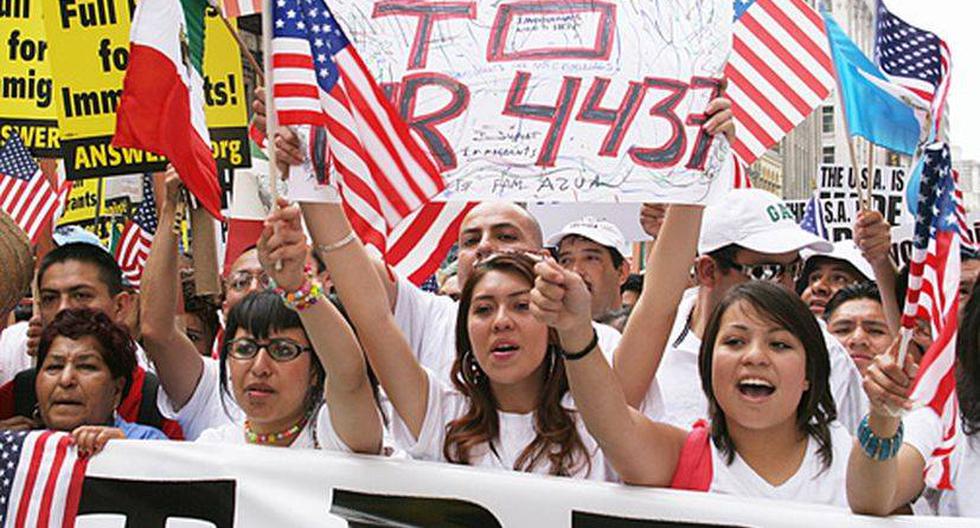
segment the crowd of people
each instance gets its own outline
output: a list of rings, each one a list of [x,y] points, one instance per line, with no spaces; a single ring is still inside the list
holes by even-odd
[[[196,295],[174,229],[180,195],[178,174],[168,172],[158,225],[138,295],[127,286],[113,257],[93,239],[65,235],[37,267],[35,315],[6,327],[0,340],[0,428],[70,431],[83,454],[95,454],[113,439],[179,440],[341,451],[593,480],[834,505],[869,514],[905,513],[980,516],[980,507],[968,498],[980,482],[980,338],[979,260],[965,254],[962,269],[958,388],[964,435],[953,460],[954,492],[926,488],[922,469],[944,434],[939,419],[929,408],[915,408],[906,393],[930,339],[928,323],[920,325],[912,355],[898,365],[896,352],[905,279],[890,257],[890,227],[877,211],[859,214],[852,239],[832,244],[800,228],[777,197],[758,189],[735,189],[717,206],[644,204],[639,221],[654,240],[639,274],[630,275],[632,254],[618,226],[586,216],[553,233],[543,233],[538,220],[518,204],[486,201],[473,208],[459,225],[457,257],[437,294],[421,290],[365,250],[339,204],[278,202],[255,245],[237,256],[225,276],[222,299]]]

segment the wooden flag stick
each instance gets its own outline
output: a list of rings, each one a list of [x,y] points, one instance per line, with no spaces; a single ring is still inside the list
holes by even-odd
[[[863,208],[863,193],[860,182],[860,165],[859,167],[853,136],[848,135],[847,137],[848,147],[854,179],[855,190],[859,199],[859,207]]]
[[[868,156],[868,177],[862,198],[862,209],[865,211],[869,210],[871,206],[871,201],[874,170],[874,150],[875,146],[874,143],[868,142],[869,149]]]
[[[216,10],[224,25],[235,40],[241,51],[245,56],[250,65],[256,73],[259,79],[261,87],[265,85],[265,78],[262,66],[260,66],[256,59],[244,42],[239,33],[224,14],[221,9],[216,0],[209,0],[210,6]]]
[[[207,210],[200,206],[191,209],[190,214],[192,236],[191,243],[194,265],[194,272],[195,292],[200,295],[211,295],[216,296],[221,294],[220,276],[217,257],[215,221]]]

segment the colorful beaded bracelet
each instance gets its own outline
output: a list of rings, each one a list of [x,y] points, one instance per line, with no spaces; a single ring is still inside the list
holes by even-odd
[[[276,284],[273,291],[281,297],[285,305],[298,312],[301,312],[317,303],[323,297],[324,291],[322,285],[313,272],[311,267],[308,264],[305,269],[306,279],[297,291],[288,292]]]

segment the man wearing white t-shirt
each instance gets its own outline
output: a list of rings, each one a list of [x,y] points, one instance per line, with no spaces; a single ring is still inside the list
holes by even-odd
[[[698,247],[699,256],[694,263],[699,286],[687,291],[678,307],[670,335],[659,366],[643,361],[624,360],[630,365],[652,365],[653,369],[633,368],[626,372],[618,372],[630,403],[636,406],[648,398],[647,388],[653,380],[658,384],[667,411],[665,422],[686,429],[699,419],[707,418],[707,401],[702,389],[698,372],[698,358],[703,332],[714,309],[732,287],[750,280],[769,280],[792,290],[795,277],[801,267],[800,250],[806,248],[821,252],[830,251],[832,244],[799,228],[791,211],[775,196],[759,189],[736,189],[717,205],[706,207]],[[821,323],[831,362],[830,382],[840,421],[849,431],[855,431],[865,408],[859,373],[846,351]]]

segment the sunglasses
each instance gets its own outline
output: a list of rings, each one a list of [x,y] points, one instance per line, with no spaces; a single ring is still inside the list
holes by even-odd
[[[237,292],[245,292],[250,288],[254,281],[257,281],[261,289],[268,289],[271,285],[271,278],[264,272],[253,273],[246,271],[239,271],[229,277],[226,281],[227,286],[231,289]]]
[[[232,340],[225,344],[226,353],[234,359],[247,360],[255,358],[261,348],[265,348],[268,354],[274,361],[281,362],[291,361],[304,352],[313,351],[312,347],[305,347],[290,339],[284,338],[274,338],[264,342],[260,342],[251,338],[243,337]]]
[[[740,264],[730,260],[727,261],[728,266],[740,272],[749,279],[753,281],[778,282],[785,276],[790,276],[794,281],[798,278],[803,266],[802,258],[798,258],[789,264],[775,263],[747,264]]]

